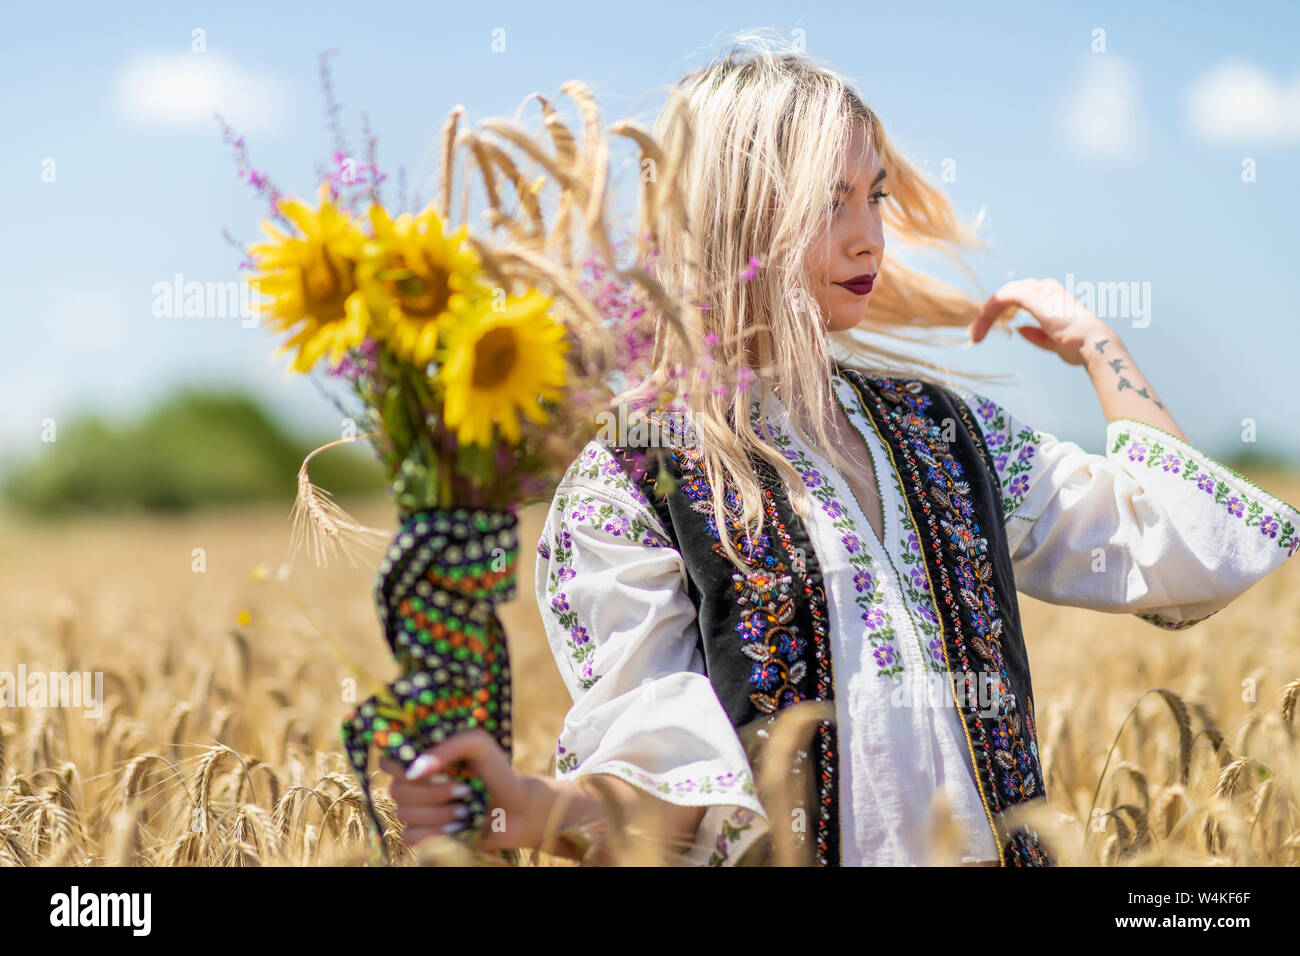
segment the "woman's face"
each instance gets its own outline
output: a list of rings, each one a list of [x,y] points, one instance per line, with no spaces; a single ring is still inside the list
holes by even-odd
[[[872,284],[883,260],[884,242],[880,203],[887,194],[883,190],[885,174],[860,124],[855,123],[847,152],[837,182],[831,184],[833,194],[831,224],[815,238],[809,250],[807,262],[810,280],[828,332],[841,331],[855,327],[866,316]]]

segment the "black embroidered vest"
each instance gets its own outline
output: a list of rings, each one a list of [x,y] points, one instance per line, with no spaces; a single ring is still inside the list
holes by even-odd
[[[930,383],[868,376],[840,365],[887,449],[905,490],[943,630],[943,650],[977,783],[1003,865],[1054,865],[1032,828],[1005,819],[1005,811],[1045,794],[1038,751],[1031,685],[1001,507],[1002,494],[983,438],[962,399]],[[740,515],[739,495],[729,487],[724,494],[728,534],[750,569],[743,574],[724,556],[712,510],[713,501],[700,450],[687,440],[684,413],[660,408],[647,417],[673,437],[655,447],[632,441],[609,448],[651,502],[685,562],[691,598],[696,607],[706,672],[727,715],[738,730],[764,724],[785,708],[805,700],[834,701],[826,592],[815,550],[803,520],[793,511],[780,478],[766,460],[752,459],[762,490],[765,532],[752,542],[733,518]],[[811,850],[818,866],[840,866],[838,741],[833,719],[818,722],[812,746],[816,812],[795,801],[814,821]]]

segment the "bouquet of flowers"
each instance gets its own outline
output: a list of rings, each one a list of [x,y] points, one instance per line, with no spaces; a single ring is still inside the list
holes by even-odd
[[[365,428],[312,452],[299,473],[294,540],[313,544],[318,561],[334,550],[387,538],[373,597],[400,674],[363,702],[343,723],[342,737],[386,859],[385,829],[371,798],[367,769],[372,744],[406,766],[423,750],[457,732],[480,726],[511,751],[511,679],[506,640],[495,609],[515,591],[517,506],[551,494],[556,479],[595,432],[600,415],[626,402],[640,408],[667,397],[657,384],[682,368],[652,367],[656,313],[678,332],[677,356],[691,357],[690,302],[660,287],[652,273],[653,245],[642,236],[632,265],[618,265],[621,246],[606,229],[608,139],[587,89],[573,82],[561,90],[579,105],[585,131],[581,145],[549,101],[537,94],[551,148],[515,123],[494,119],[459,134],[460,106],[451,111],[443,130],[437,199],[416,213],[387,209],[369,125],[365,161],[352,158],[338,123],[325,54],[320,68],[335,144],[332,169],[322,170],[314,204],[289,197],[248,164],[244,140],[221,123],[246,179],[269,201],[266,240],[247,247],[244,267],[254,270],[269,328],[286,336],[279,353],[291,355],[291,372],[307,373],[322,367],[350,390]],[[389,478],[399,526],[393,535],[354,522],[306,474],[312,456],[336,444],[368,437]],[[623,122],[609,131],[632,140],[646,159],[672,167],[652,138],[635,123]],[[473,235],[467,223],[470,171],[479,173],[489,228]],[[480,780],[460,776],[472,787],[466,841],[477,840],[489,802]],[[642,180],[642,202],[661,210],[674,203],[671,174]],[[463,158],[465,199],[456,222],[451,211],[457,158]],[[581,263],[574,261],[580,243],[591,251]]]

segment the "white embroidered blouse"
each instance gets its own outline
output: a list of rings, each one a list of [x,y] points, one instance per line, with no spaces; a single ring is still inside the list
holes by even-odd
[[[684,563],[652,506],[603,444],[593,439],[570,467],[557,489],[538,548],[535,588],[551,648],[574,702],[557,742],[556,777],[612,773],[670,803],[708,807],[684,863],[731,866],[771,824],[757,797],[745,750],[705,674]],[[884,507],[884,541],[878,540],[849,486],[824,458],[798,439],[779,400],[769,394],[769,425],[776,444],[800,472],[815,504],[807,526],[825,579],[839,753],[841,858],[844,865],[922,865],[927,858],[926,816],[940,788],[965,836],[964,860],[996,861],[999,854],[978,791],[961,719],[953,703],[942,651],[938,613],[923,570],[919,541],[887,450],[849,383],[836,374],[834,392],[870,452]],[[1296,552],[1300,536],[1300,512],[1179,439],[1134,419],[1109,423],[1104,456],[1026,426],[993,401],[971,392],[959,392],[980,427],[1000,478],[1007,535],[1018,590],[1047,602],[1137,615],[1163,628],[1183,628],[1212,615]]]

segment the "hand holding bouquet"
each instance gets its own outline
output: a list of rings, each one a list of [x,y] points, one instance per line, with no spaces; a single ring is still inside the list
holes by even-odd
[[[458,136],[459,106],[444,126],[439,200],[417,213],[390,213],[381,200],[373,137],[360,177],[335,122],[335,173],[321,180],[314,205],[284,196],[260,173],[244,171],[271,204],[272,219],[262,223],[268,239],[247,249],[271,329],[287,337],[278,353],[291,355],[291,372],[307,373],[321,366],[349,386],[366,434],[341,439],[369,438],[389,478],[400,524],[379,566],[374,600],[400,675],[361,704],[343,724],[343,741],[378,835],[387,831],[370,796],[367,766],[372,743],[404,767],[446,736],[483,727],[510,753],[510,676],[506,640],[495,609],[515,593],[517,505],[549,495],[557,478],[595,432],[600,415],[628,401],[639,407],[668,397],[655,383],[683,370],[681,364],[650,365],[658,332],[676,330],[676,343],[656,345],[660,361],[695,354],[684,321],[691,305],[662,289],[646,266],[655,254],[643,235],[635,265],[621,268],[605,225],[608,142],[589,95],[579,83],[563,87],[581,108],[585,131],[581,147],[551,104],[538,94],[552,151],[514,123],[496,120]],[[388,534],[356,524],[306,477],[310,455],[300,473],[294,537],[312,540],[318,560],[330,551]],[[480,173],[490,232],[478,237],[450,218],[456,155]],[[481,782],[470,778],[468,840],[480,834],[490,802]],[[632,139],[651,163],[673,163],[639,126],[622,122],[611,131]],[[668,210],[675,202],[670,188],[642,177],[642,208]],[[584,237],[595,251],[577,267],[573,251]],[[331,118],[337,112],[322,63]],[[244,161],[243,139],[226,137]],[[616,392],[610,380],[618,374],[628,387]]]

